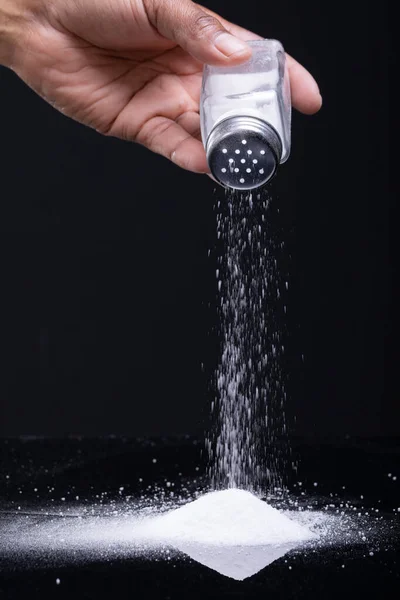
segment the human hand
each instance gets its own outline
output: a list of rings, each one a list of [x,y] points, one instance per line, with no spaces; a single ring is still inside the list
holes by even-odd
[[[236,65],[249,58],[251,51],[245,41],[261,37],[225,20],[211,11],[189,0],[0,0],[0,63],[12,68],[31,88],[61,112],[103,134],[137,142],[166,157],[183,168],[202,173],[209,173],[204,149],[200,139],[199,103],[203,64]],[[312,114],[320,109],[321,99],[316,81],[294,58],[288,57],[293,106],[303,113]]]

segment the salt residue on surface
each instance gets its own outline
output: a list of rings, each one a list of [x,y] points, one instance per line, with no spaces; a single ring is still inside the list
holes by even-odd
[[[297,544],[315,538],[315,534],[305,527],[293,521],[249,492],[238,489],[229,489],[222,491],[209,493],[192,502],[164,515],[157,517],[146,523],[146,536],[173,544],[177,542],[191,542],[210,545],[227,546],[259,546],[289,544]]]
[[[208,494],[197,499],[187,494],[175,494],[169,500],[155,487],[151,495],[128,501],[128,497],[102,504],[77,505],[63,502],[59,505],[36,507],[35,511],[0,512],[0,558],[2,570],[23,568],[27,565],[54,567],[98,561],[123,560],[141,556],[153,560],[175,560],[181,552],[202,564],[226,576],[241,580],[251,576],[289,552],[287,561],[295,559],[296,555],[305,552],[311,562],[318,559],[317,550],[324,549],[344,558],[364,555],[375,556],[395,544],[400,532],[396,509],[396,520],[373,508],[332,495],[325,497],[304,495],[286,498],[269,506],[251,494],[233,489],[223,492]],[[200,536],[192,534],[207,527],[211,529],[201,533],[202,541],[194,541]],[[213,507],[218,499],[219,510],[209,510]],[[241,545],[231,545],[239,539]],[[229,503],[235,495],[237,501]]]

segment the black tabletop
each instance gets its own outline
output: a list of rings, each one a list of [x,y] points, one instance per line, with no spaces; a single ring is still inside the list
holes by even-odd
[[[147,548],[131,545],[125,534],[129,520],[150,510],[158,512],[181,504],[208,490],[203,443],[188,436],[177,439],[73,438],[55,440],[36,438],[7,439],[0,441],[0,596],[6,598],[72,598],[106,598],[127,595],[137,598],[181,599],[198,598],[333,598],[350,595],[355,598],[398,598],[399,594],[400,500],[399,444],[397,439],[292,440],[293,462],[300,465],[288,474],[288,494],[275,494],[268,501],[288,514],[311,519],[324,539],[318,543],[290,551],[243,581],[238,581],[202,564],[173,547],[150,552]]]

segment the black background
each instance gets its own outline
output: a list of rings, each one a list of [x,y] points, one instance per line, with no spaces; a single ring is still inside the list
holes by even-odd
[[[208,383],[217,358],[215,256],[206,256],[216,243],[214,198],[225,198],[209,178],[187,173],[141,147],[113,139],[107,139],[57,113],[6,69],[0,69],[1,194],[1,315],[0,434],[106,434],[155,435],[204,431],[211,394]],[[273,225],[286,244],[285,266],[290,272],[287,357],[285,366],[290,378],[289,414],[297,417],[294,433],[304,435],[391,435],[400,433],[399,402],[397,390],[397,309],[398,303],[395,151],[389,147],[397,135],[395,86],[397,73],[388,3],[285,1],[276,2],[211,0],[206,4],[226,17],[265,36],[279,38],[287,49],[316,76],[325,102],[321,113],[313,118],[294,114],[292,134],[292,155],[271,186]]]

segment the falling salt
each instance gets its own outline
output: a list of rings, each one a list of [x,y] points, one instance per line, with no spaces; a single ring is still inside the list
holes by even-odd
[[[282,488],[288,449],[285,412],[286,390],[281,365],[284,348],[281,321],[283,314],[281,297],[287,277],[281,278],[277,256],[282,244],[277,244],[268,218],[269,200],[259,195],[255,197],[250,193],[228,192],[225,201],[218,204],[217,233],[221,248],[218,258],[218,280],[217,285],[221,342],[220,359],[216,374],[216,396],[212,405],[212,427],[206,441],[209,456],[212,487],[218,489],[239,487],[263,493],[267,489]]]

